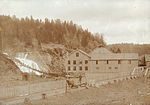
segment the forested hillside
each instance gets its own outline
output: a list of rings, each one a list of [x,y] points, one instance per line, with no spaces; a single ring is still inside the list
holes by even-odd
[[[82,27],[75,24],[71,21],[62,21],[58,19],[56,20],[50,20],[46,18],[45,21],[40,20],[38,19],[34,20],[32,17],[32,15],[29,19],[28,17],[19,19],[14,16],[13,17],[7,16],[0,16],[0,37],[1,35],[0,45],[2,46],[3,50],[19,51],[34,50],[40,49],[41,45],[41,43],[53,43],[62,44],[66,46],[68,48],[79,48],[87,52],[94,48],[98,45],[100,44],[105,45],[105,43],[102,35],[92,35],[88,30],[84,30]]]
[[[54,20],[50,20],[46,17],[44,21],[38,19],[34,20],[32,16],[30,18],[28,17],[19,19],[14,16],[13,17],[0,15],[0,48],[4,48],[2,49],[10,52],[14,51],[16,52],[30,50],[28,51],[37,50],[41,50],[41,44],[46,44],[51,43],[64,45],[65,47],[70,49],[75,48],[79,48],[84,51],[89,52],[96,47],[100,45],[106,46],[106,44],[104,40],[103,39],[103,35],[98,33],[94,35],[90,32],[88,30],[84,30],[82,27],[75,24],[71,21],[62,21],[58,19]],[[150,45],[148,44],[139,45],[137,44],[113,44],[107,46],[111,51],[117,53],[115,52],[135,53],[139,53],[139,55],[146,54],[150,54]]]
[[[108,47],[108,50],[109,48],[112,52],[116,53],[118,52],[127,53],[138,53],[140,55],[146,54],[150,54],[150,44],[114,44],[106,46]]]

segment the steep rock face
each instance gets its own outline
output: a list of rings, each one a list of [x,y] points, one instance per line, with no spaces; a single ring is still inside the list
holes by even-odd
[[[47,53],[51,56],[51,63],[49,65],[49,73],[61,73],[65,72],[64,62],[65,60],[66,55],[68,51],[67,50],[63,45],[57,44],[51,44],[47,45],[43,45],[45,46],[49,46],[47,47],[42,47],[44,48],[43,51]]]
[[[15,79],[21,79],[21,73],[22,73],[16,65],[12,60],[8,58],[8,56],[4,54],[0,54],[0,76],[1,80],[6,79],[6,80]]]

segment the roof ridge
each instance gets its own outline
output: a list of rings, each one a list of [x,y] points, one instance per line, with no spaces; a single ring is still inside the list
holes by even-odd
[[[80,49],[75,49],[77,50],[72,49],[74,50],[68,55],[70,55],[75,52],[78,51],[87,56],[90,58],[92,57],[87,53]]]

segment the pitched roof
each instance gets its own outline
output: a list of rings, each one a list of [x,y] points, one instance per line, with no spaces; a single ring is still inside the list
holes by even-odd
[[[97,54],[111,54],[112,52],[105,48],[101,47],[102,48],[97,48],[93,50],[90,54],[90,55]]]
[[[83,54],[89,57],[90,59],[91,57],[91,56],[85,52],[79,49],[75,49],[77,50],[73,50],[69,55],[71,55],[73,53],[78,51]]]
[[[145,61],[150,61],[150,55],[146,54],[145,57]]]
[[[121,59],[138,59],[138,54],[136,53],[113,53],[107,49],[103,47],[99,48],[97,48],[93,51],[90,53],[90,55],[92,60],[115,60],[118,59],[116,60]]]
[[[94,60],[115,60],[118,59],[116,60],[127,59],[138,59],[138,54],[134,53],[116,53],[118,54],[114,53],[110,53],[112,54],[95,54],[91,55],[91,59]]]

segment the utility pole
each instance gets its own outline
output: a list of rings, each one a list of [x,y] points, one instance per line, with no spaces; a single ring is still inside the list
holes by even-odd
[[[0,26],[0,32],[1,44],[1,54],[3,51],[3,45],[2,32],[2,28]]]
[[[67,93],[68,87],[68,82],[67,84],[68,78],[68,73],[66,71],[66,83],[65,81],[66,84],[65,89],[65,93]]]

